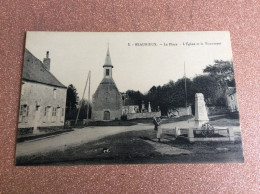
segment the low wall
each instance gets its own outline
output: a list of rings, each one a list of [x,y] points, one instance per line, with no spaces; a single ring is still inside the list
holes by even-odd
[[[211,107],[207,107],[207,111],[208,115],[213,115],[224,114],[230,112],[228,108],[224,106],[213,106]]]
[[[127,116],[127,120],[135,119],[146,118],[161,117],[161,111],[157,112],[152,112],[136,113],[128,113]]]
[[[178,108],[177,109],[179,113],[178,117],[179,116],[193,115],[192,114],[191,106],[187,107],[188,108],[184,107]]]
[[[186,107],[188,108],[184,107],[180,107],[173,110],[170,110],[168,114],[168,117],[173,117],[171,116],[178,117],[189,115],[192,115],[192,111],[191,106]]]

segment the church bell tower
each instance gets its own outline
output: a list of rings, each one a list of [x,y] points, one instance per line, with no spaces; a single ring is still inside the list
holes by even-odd
[[[108,47],[105,61],[105,64],[103,65],[104,71],[104,78],[112,78],[112,72],[113,64],[112,66],[109,50],[109,49]]]

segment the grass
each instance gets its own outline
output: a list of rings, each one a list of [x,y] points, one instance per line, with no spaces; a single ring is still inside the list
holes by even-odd
[[[214,126],[221,126],[225,127],[232,126],[240,126],[240,122],[239,119],[231,119],[225,116],[220,116],[218,117],[217,118],[215,117],[210,118],[210,121],[208,122]]]
[[[211,120],[209,121],[212,125],[221,126],[240,126],[239,113],[237,112],[233,112],[235,113],[231,113],[215,116],[211,116],[209,119]]]

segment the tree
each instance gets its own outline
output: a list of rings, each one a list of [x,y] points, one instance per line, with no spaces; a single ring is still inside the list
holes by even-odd
[[[201,93],[205,96],[204,97],[206,104],[211,105],[215,105],[217,101],[217,99],[223,96],[224,92],[219,85],[215,77],[214,76],[206,75],[198,75],[200,76],[196,76],[193,80],[193,86],[194,90],[193,99],[195,95],[195,93]]]
[[[185,78],[181,78],[180,80],[179,78],[175,84],[174,104],[174,108],[183,107],[187,106],[186,105],[186,99],[184,98],[187,98],[187,105],[192,104],[194,100],[194,93],[193,82],[188,78],[186,78],[186,94],[185,91]],[[187,92],[187,97],[185,97],[186,95]]]
[[[128,103],[131,105],[137,105],[141,106],[143,99],[144,101],[144,95],[139,91],[129,90],[127,91],[126,92],[126,93],[129,99],[128,98]]]
[[[214,76],[220,87],[222,87],[226,88],[230,86],[235,87],[234,76],[233,61],[227,61],[219,60],[215,60],[213,65],[209,65],[202,71],[205,73],[209,73],[210,76]]]
[[[86,118],[90,119],[91,118],[92,106],[86,99],[82,99],[84,100],[80,100],[79,104],[80,106],[80,110],[78,119],[80,120],[84,119],[88,119]],[[88,106],[89,104],[89,111],[87,111]],[[78,109],[77,110],[78,112]]]
[[[76,118],[76,114],[74,114],[78,111],[74,111],[77,109],[78,101],[78,94],[76,88],[71,84],[70,84],[67,89],[67,93],[66,106],[66,119],[74,119]]]

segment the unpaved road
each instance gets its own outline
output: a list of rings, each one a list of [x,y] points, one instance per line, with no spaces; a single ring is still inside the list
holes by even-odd
[[[74,129],[76,130],[70,132],[56,135],[24,142],[17,143],[16,150],[16,157],[41,153],[44,153],[56,150],[64,150],[70,147],[80,145],[84,143],[87,143],[92,141],[101,139],[107,136],[113,135],[124,132],[139,130],[153,130],[153,124],[139,124],[132,126],[106,126],[108,127],[101,126],[89,127],[78,129]],[[172,129],[175,127],[183,128],[187,128],[193,124],[192,118],[189,122],[185,121],[181,121],[173,123],[162,124],[162,129]],[[236,131],[239,131],[239,127],[232,128]]]

